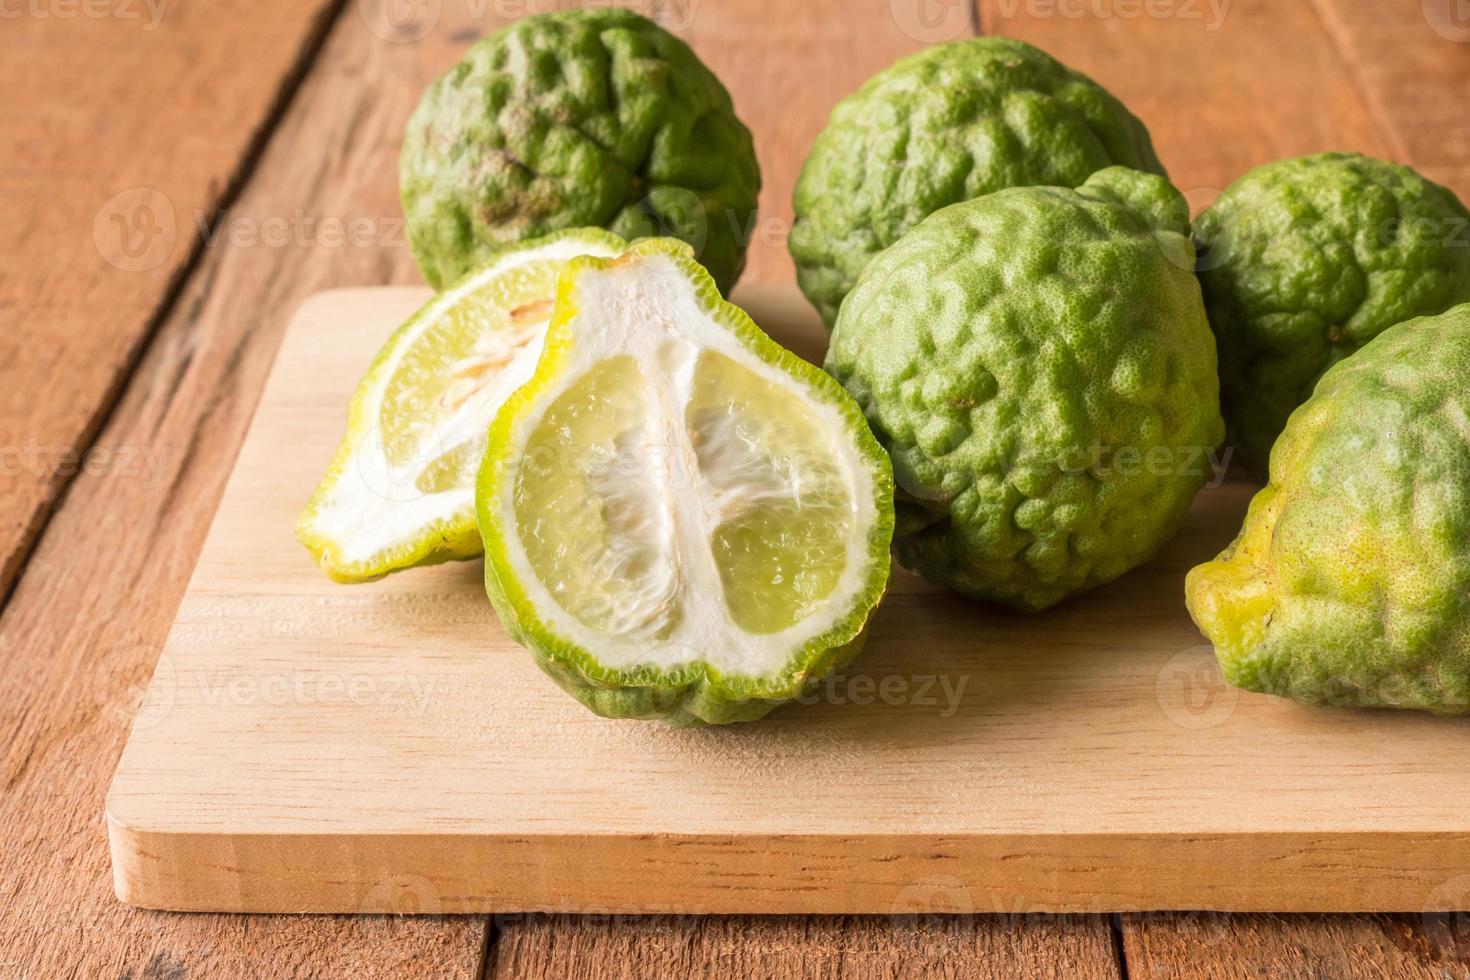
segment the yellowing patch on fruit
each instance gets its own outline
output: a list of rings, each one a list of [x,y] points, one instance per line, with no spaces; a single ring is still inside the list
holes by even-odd
[[[724,301],[687,246],[664,238],[640,241],[618,259],[577,259],[563,273],[544,353],[532,379],[506,402],[495,419],[479,481],[478,511],[486,550],[486,585],[504,625],[568,691],[600,715],[662,718],[678,723],[736,721],[759,717],[856,653],[865,624],[887,581],[893,486],[888,462],[854,403],[829,376],[775,344],[739,309]]]
[[[371,580],[401,568],[475,556],[482,552],[474,514],[474,485],[489,423],[504,400],[530,377],[539,357],[552,309],[557,275],[569,260],[582,255],[619,255],[625,242],[598,229],[581,229],[526,242],[500,253],[424,306],[389,338],[358,387],[349,408],[347,434],[325,476],[298,521],[296,534],[328,575],[344,583]]]

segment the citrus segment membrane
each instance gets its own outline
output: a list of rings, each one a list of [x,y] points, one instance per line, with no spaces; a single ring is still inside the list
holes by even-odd
[[[363,581],[412,565],[476,555],[481,549],[473,514],[474,477],[483,454],[486,427],[505,398],[529,378],[540,355],[558,274],[567,261],[581,254],[615,255],[624,243],[607,232],[580,230],[535,241],[503,253],[423,307],[389,339],[353,396],[346,439],[298,523],[297,534],[329,575],[344,581]]]
[[[559,394],[532,433],[514,487],[515,516],[529,563],[561,607],[591,631],[656,640],[666,637],[677,619],[678,560],[671,547],[672,503],[654,471],[643,464],[656,434],[648,384],[635,358],[621,354],[596,363]]]
[[[792,391],[759,376],[724,354],[706,350],[697,361],[685,416],[686,431],[695,451],[700,476],[706,483],[718,523],[712,533],[713,556],[734,625],[753,633],[770,633],[789,628],[817,610],[838,585],[854,523],[853,493],[838,453],[816,412]]]
[[[656,240],[640,243],[613,263],[579,259],[564,273],[545,353],[532,381],[508,400],[496,419],[481,476],[480,515],[487,551],[487,586],[505,621],[551,673],[597,712],[619,715],[695,715],[676,720],[735,721],[720,705],[744,695],[777,699],[796,695],[808,669],[831,667],[830,653],[857,637],[887,578],[892,478],[855,405],[828,377],[772,343],[738,310],[720,300],[707,276],[675,245]],[[685,703],[636,694],[608,696],[617,687],[688,689]]]

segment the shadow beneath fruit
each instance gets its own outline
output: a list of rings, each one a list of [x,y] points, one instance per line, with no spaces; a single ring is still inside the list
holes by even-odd
[[[735,287],[731,299],[751,316],[752,320],[776,342],[814,365],[821,366],[828,346],[829,334],[815,310],[795,287],[789,284],[745,283]]]
[[[758,725],[693,731],[679,736],[701,743],[721,743],[726,752],[754,734],[765,752],[772,737],[856,751],[895,741],[915,747],[981,739],[1004,740],[1035,722],[1035,714],[1053,714],[1077,728],[1079,716],[1107,723],[1118,703],[1156,700],[1155,686],[1165,665],[1187,650],[1209,661],[1208,647],[1190,620],[1184,602],[1184,577],[1189,569],[1216,556],[1235,536],[1256,486],[1245,481],[1230,480],[1199,495],[1180,532],[1152,561],[1108,585],[1039,613],[1024,613],[968,599],[895,566],[888,592],[870,622],[866,649],[851,667],[822,680],[800,703],[783,707]]]

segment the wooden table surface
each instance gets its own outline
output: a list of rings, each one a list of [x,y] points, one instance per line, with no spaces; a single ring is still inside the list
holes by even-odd
[[[0,734],[0,978],[523,976],[1470,977],[1470,916],[1228,916],[1204,912],[1049,918],[981,908],[967,917],[825,918],[222,916],[151,913],[123,907],[113,898],[102,817],[104,795],[137,702],[182,593],[290,312],[308,294],[328,287],[419,282],[402,234],[395,167],[403,125],[423,86],[487,31],[553,0],[32,0],[0,6],[0,202]],[[641,8],[687,39],[727,84],[756,139],[765,182],[747,277],[788,282],[789,195],[804,153],[836,100],[903,52],[978,32],[1032,40],[1106,84],[1148,123],[1174,179],[1197,207],[1250,165],[1321,149],[1354,149],[1411,163],[1470,199],[1470,3],[1465,0],[979,0],[645,0]]]

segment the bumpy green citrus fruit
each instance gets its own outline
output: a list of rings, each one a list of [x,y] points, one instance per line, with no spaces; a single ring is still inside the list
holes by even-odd
[[[473,507],[474,478],[484,451],[485,432],[504,398],[528,379],[538,359],[553,306],[557,276],[568,261],[580,255],[616,256],[627,243],[602,229],[574,229],[508,247],[433,298],[393,333],[356,389],[349,406],[347,432],[333,460],[298,521],[296,533],[324,571],[339,582],[362,582],[402,568],[476,556],[482,552]]]
[[[728,92],[685,43],[638,14],[618,9],[594,9],[532,15],[478,42],[459,63],[430,86],[409,122],[400,162],[400,189],[412,251],[426,279],[436,287],[459,277],[490,251],[512,242],[570,227],[602,226],[627,239],[667,234],[690,242],[723,290],[733,285],[743,266],[745,240],[752,230],[760,179],[750,133],[735,115]]]
[[[1195,278],[1184,203],[1164,178],[1110,167],[1077,188],[1011,188],[938,211],[869,263],[841,310],[826,365],[856,399],[893,460],[896,485],[896,552],[904,565],[964,593],[1029,609],[1045,608],[1078,591],[1110,581],[1149,557],[1172,532],[1210,471],[1211,452],[1222,439],[1214,347]]]
[[[1234,685],[1314,703],[1415,708],[1442,713],[1470,713],[1470,304],[1394,326],[1324,375],[1312,397],[1295,412],[1270,454],[1270,482],[1253,500],[1239,538],[1218,558],[1191,571],[1186,586],[1190,613],[1214,646],[1227,679]]]
[[[1030,45],[1006,38],[980,38],[934,46],[899,60],[839,103],[806,160],[794,194],[796,221],[788,241],[801,287],[830,327],[841,303],[870,259],[938,208],[1012,186],[1045,185],[1075,187],[1097,170],[1114,164],[1164,174],[1144,125],[1101,86]]]
[[[505,403],[495,419],[479,479],[477,509],[486,547],[486,588],[509,634],[527,646],[545,671],[591,710],[612,717],[663,718],[676,724],[736,722],[760,717],[855,655],[887,579],[893,515],[891,469],[854,403],[830,377],[770,341],[742,311],[724,301],[686,246],[666,238],[639,242],[620,258],[576,260],[563,272],[544,354],[531,380]]]
[[[1417,316],[1435,314],[1470,299],[1470,214],[1453,193],[1405,167],[1355,154],[1327,153],[1261,165],[1237,180],[1196,221],[1195,232],[1201,248],[1200,278],[1219,350],[1223,408],[1229,438],[1247,457],[1263,463],[1292,411],[1309,397],[1322,372],[1392,325]]]

